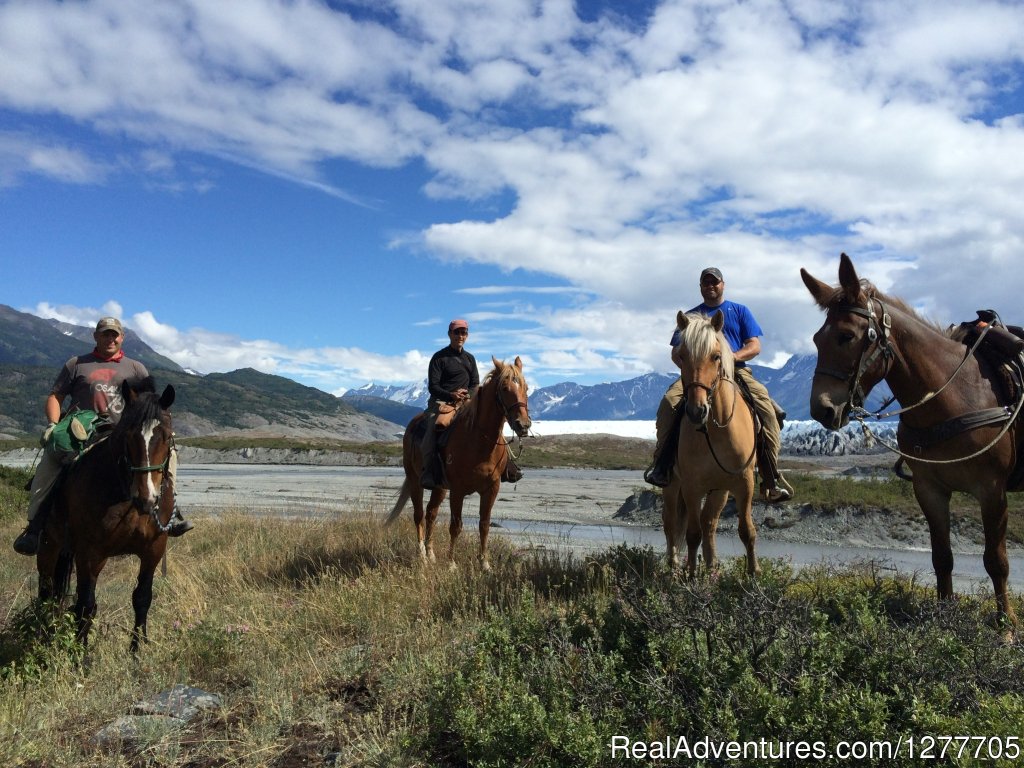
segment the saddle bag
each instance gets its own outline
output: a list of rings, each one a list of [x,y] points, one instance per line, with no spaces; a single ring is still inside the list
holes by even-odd
[[[96,430],[98,415],[96,411],[90,410],[74,410],[65,415],[53,428],[48,439],[46,447],[64,463],[68,463],[78,458],[90,443]]]

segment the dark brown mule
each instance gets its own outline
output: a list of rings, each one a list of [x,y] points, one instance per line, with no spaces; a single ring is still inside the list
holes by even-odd
[[[683,333],[677,356],[682,360],[681,375],[686,384],[685,417],[681,423],[677,459],[671,480],[664,492],[663,521],[669,565],[674,568],[679,566],[679,547],[685,531],[688,553],[688,574],[695,576],[698,547],[702,545],[706,569],[717,565],[716,532],[720,516],[730,493],[735,497],[739,518],[738,534],[745,547],[748,574],[760,572],[755,552],[756,530],[751,514],[754,486],[755,433],[753,415],[734,378],[734,361],[731,348],[722,333],[724,315],[718,310],[710,320],[703,315],[677,313],[677,326]]]
[[[470,403],[462,407],[450,426],[446,445],[439,449],[450,491],[451,512],[449,557],[453,566],[456,541],[462,529],[462,511],[465,497],[474,493],[480,496],[479,530],[480,534],[479,558],[483,568],[488,570],[487,543],[491,513],[499,488],[501,476],[508,460],[508,449],[502,432],[506,421],[519,437],[525,437],[531,426],[527,400],[528,385],[522,373],[522,362],[517,356],[511,366],[492,358],[494,366]],[[397,519],[408,500],[412,499],[421,559],[435,561],[431,535],[439,509],[448,491],[438,488],[432,489],[426,511],[423,504],[424,489],[420,483],[422,461],[416,428],[425,416],[419,413],[408,425],[404,435],[403,448],[404,481],[397,501],[385,524],[389,525]]]
[[[984,564],[993,584],[1000,620],[1014,627],[1017,619],[1006,594],[1009,568],[1005,544],[1007,521],[1007,483],[1019,450],[1018,428],[1008,422],[1010,412],[996,394],[1002,390],[999,371],[937,326],[923,320],[901,300],[887,296],[858,277],[849,256],[840,255],[838,288],[831,287],[801,270],[802,279],[819,306],[827,312],[825,323],[813,337],[818,353],[810,404],[812,417],[831,430],[847,425],[851,414],[862,415],[862,402],[872,387],[884,378],[902,407],[897,445],[913,472],[913,490],[929,526],[938,595],[942,598],[952,597],[953,558],[950,543],[950,498],[955,490],[975,496],[981,507],[985,539]],[[951,427],[977,421],[974,417],[1003,410],[1002,419],[962,430]]]
[[[161,396],[156,395],[152,378],[122,384],[125,409],[109,436],[89,449],[69,470],[55,490],[52,508],[37,558],[40,600],[65,598],[72,568],[77,571],[77,600],[74,608],[80,641],[85,645],[96,609],[96,583],[109,557],[135,554],[140,560],[138,583],[131,597],[135,615],[131,643],[133,654],[146,637],[148,612],[151,604],[153,574],[165,551],[168,526],[174,507],[173,493],[167,491],[167,470],[173,439],[170,407],[174,399],[174,388],[168,385]]]

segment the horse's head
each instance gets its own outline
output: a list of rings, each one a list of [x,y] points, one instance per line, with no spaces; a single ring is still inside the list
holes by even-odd
[[[532,424],[528,409],[528,385],[522,373],[522,362],[520,357],[516,357],[513,364],[508,365],[491,356],[495,368],[490,375],[496,377],[497,385],[496,389],[498,404],[504,415],[506,420],[518,437],[526,437]]]
[[[889,338],[891,320],[873,286],[859,279],[850,258],[844,253],[840,257],[839,274],[840,286],[832,287],[811,276],[805,269],[801,269],[801,277],[816,302],[826,313],[825,322],[813,337],[817,350],[817,363],[812,383],[810,410],[813,418],[829,429],[839,429],[848,423],[851,411],[856,406],[861,406],[868,392],[885,376],[892,354]]]
[[[174,388],[169,384],[159,397],[156,393],[152,376],[141,380],[127,380],[122,383],[121,393],[126,405],[113,434],[124,447],[122,461],[127,464],[129,496],[142,514],[153,514],[159,507],[164,482],[167,472],[173,445],[173,430],[170,409],[175,397]]]
[[[732,350],[721,331],[724,324],[724,316],[720,309],[710,319],[701,314],[685,314],[680,311],[677,315],[677,327],[680,332],[680,342],[676,349],[676,359],[680,364],[682,380],[685,384],[686,400],[685,410],[689,421],[699,425],[706,424],[711,408],[711,401],[721,379],[734,377],[734,362]]]

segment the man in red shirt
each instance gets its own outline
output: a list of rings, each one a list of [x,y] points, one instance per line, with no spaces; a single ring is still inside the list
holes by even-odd
[[[95,412],[97,424],[116,425],[125,406],[121,393],[121,385],[124,380],[143,378],[149,375],[143,364],[125,356],[123,351],[124,329],[118,318],[104,317],[98,322],[93,335],[96,346],[90,353],[70,358],[60,371],[46,400],[44,411],[49,424],[41,438],[44,450],[31,485],[29,506],[27,511],[28,525],[14,542],[14,549],[21,554],[34,555],[38,551],[39,535],[45,524],[46,513],[40,509],[63,468],[75,456],[58,452],[50,439],[54,427],[61,418],[63,400],[70,398],[69,411]],[[194,527],[176,511],[168,536],[179,536]],[[168,469],[172,490],[177,460],[176,451],[172,450]],[[75,437],[83,441],[88,437],[84,429],[77,423],[70,426]]]

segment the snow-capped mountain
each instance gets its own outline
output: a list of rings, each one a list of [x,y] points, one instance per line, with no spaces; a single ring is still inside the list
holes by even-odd
[[[869,423],[868,427],[873,437],[866,435],[859,424],[850,424],[838,431],[829,431],[815,421],[786,421],[781,436],[783,453],[793,455],[844,455],[878,453],[887,452],[884,442],[895,447],[897,422],[883,422]]]
[[[529,395],[531,416],[539,420],[613,420],[654,419],[663,393],[676,378],[669,373],[650,373],[626,381],[588,385],[565,382],[535,389]],[[751,369],[757,379],[765,384],[772,396],[787,413],[788,421],[810,420],[809,400],[816,359],[814,355],[793,356],[780,370],[752,364]],[[345,393],[344,397],[363,395],[388,399],[421,409],[426,407],[429,394],[424,380],[403,386],[369,384]],[[868,398],[868,407],[878,407],[890,393],[883,381]]]

